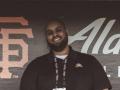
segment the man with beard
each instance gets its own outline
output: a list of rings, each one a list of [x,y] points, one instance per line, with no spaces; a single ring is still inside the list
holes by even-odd
[[[50,52],[47,54],[39,57],[34,60],[30,63],[25,71],[21,80],[20,90],[110,90],[111,88],[110,82],[109,81],[101,65],[100,64],[93,56],[81,53],[73,50],[68,44],[68,36],[64,22],[58,19],[56,19],[48,22],[45,29],[46,29],[46,37],[48,45],[50,49]]]

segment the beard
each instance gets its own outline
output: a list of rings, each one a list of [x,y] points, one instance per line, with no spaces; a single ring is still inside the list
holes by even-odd
[[[63,50],[65,50],[63,49],[67,46],[68,42],[68,35],[66,34],[64,38],[61,42],[53,44],[48,42],[47,40],[48,46],[51,48],[49,49],[57,52],[59,52]]]

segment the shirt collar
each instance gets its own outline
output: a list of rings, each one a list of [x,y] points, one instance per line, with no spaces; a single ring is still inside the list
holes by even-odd
[[[69,49],[69,53],[67,57],[69,59],[73,58],[74,60],[76,58],[76,54],[74,50],[73,50],[71,46],[69,46],[70,50]],[[48,55],[48,58],[54,59],[54,55],[52,51],[50,51]]]

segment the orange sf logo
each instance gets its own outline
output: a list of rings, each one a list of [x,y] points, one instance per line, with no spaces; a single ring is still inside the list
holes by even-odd
[[[2,72],[0,72],[0,78],[4,78],[8,79],[11,78],[12,74],[9,70],[10,67],[24,67],[22,66],[28,62],[28,44],[22,39],[10,39],[9,36],[11,34],[23,34],[27,36],[29,38],[33,38],[32,29],[30,28],[21,28],[17,29],[13,28],[12,29],[8,28],[1,28],[0,32],[0,36],[1,34],[2,38],[0,38],[0,45],[2,45],[2,49],[3,53],[2,56],[3,56],[1,61],[0,59],[0,67],[2,68]],[[25,18],[21,17],[0,17],[0,23],[18,23],[22,25],[23,26],[27,26],[28,24],[28,22]],[[9,56],[13,55],[18,56],[19,54],[18,50],[9,50],[9,46],[11,45],[17,45],[21,46],[22,50],[21,49],[22,56],[21,60],[16,60],[12,61],[12,59],[10,62]]]

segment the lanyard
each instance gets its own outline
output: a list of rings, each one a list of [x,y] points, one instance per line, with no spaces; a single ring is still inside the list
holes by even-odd
[[[54,59],[55,65],[56,77],[56,89],[58,86],[57,87],[58,84],[59,75],[58,72],[58,65],[57,58]],[[67,59],[64,60],[63,71],[63,81],[62,85],[65,86],[66,84],[65,78],[66,74],[66,69]]]

